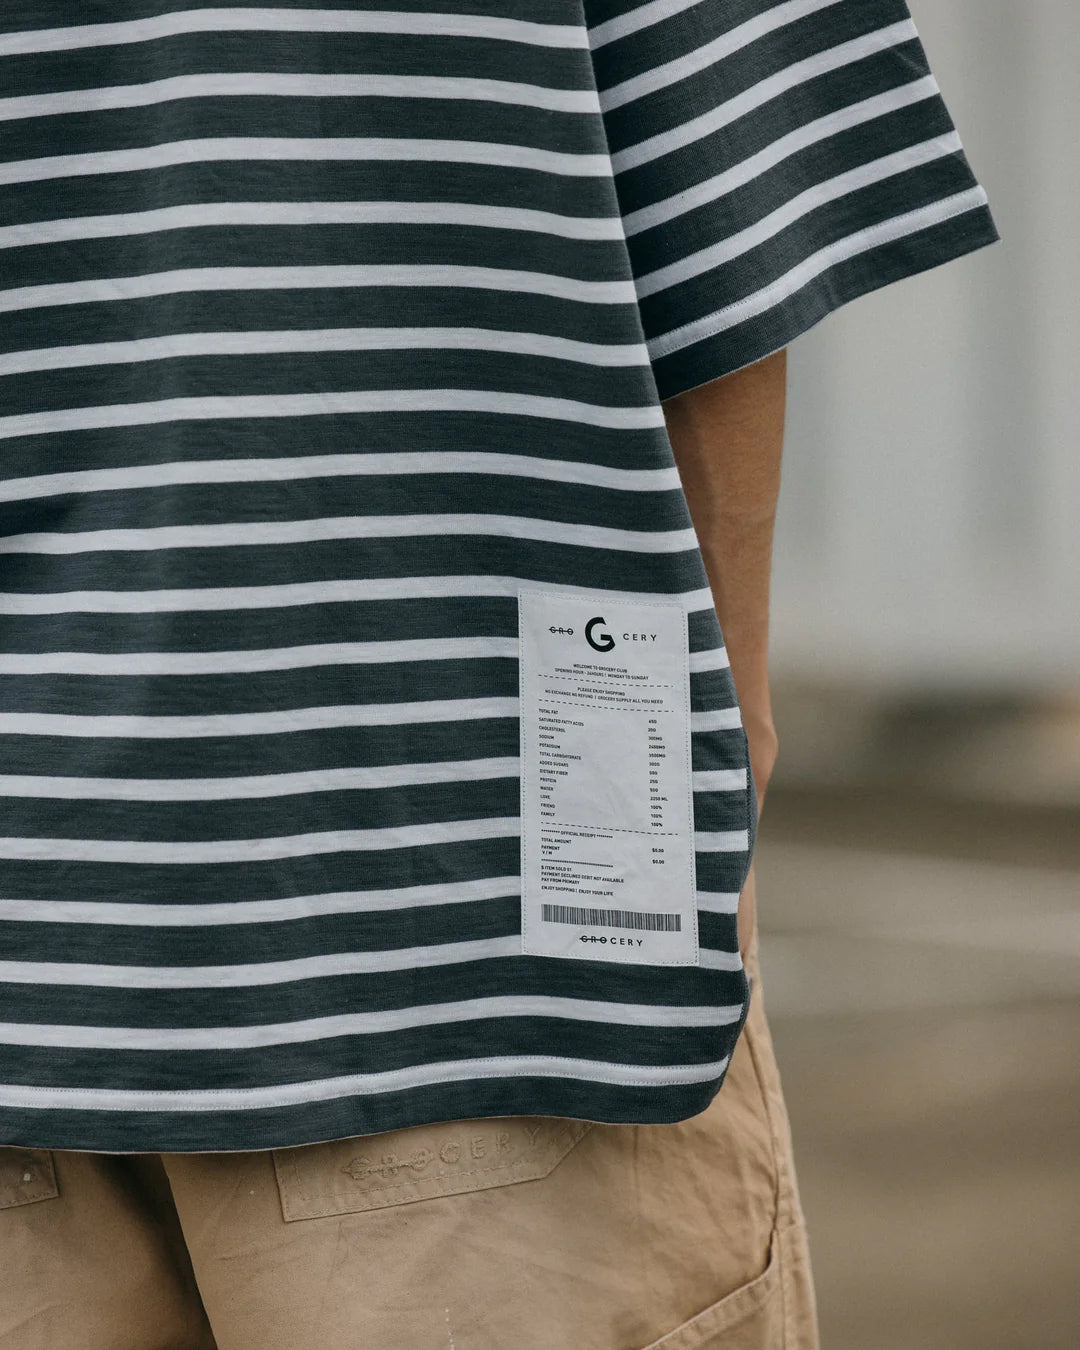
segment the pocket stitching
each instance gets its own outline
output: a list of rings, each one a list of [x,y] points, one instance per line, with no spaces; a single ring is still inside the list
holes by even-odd
[[[444,1177],[414,1178],[370,1186],[363,1194],[350,1200],[339,1200],[331,1196],[314,1212],[302,1214],[290,1213],[296,1208],[294,1196],[307,1197],[295,1159],[283,1157],[285,1150],[271,1149],[283,1218],[286,1222],[335,1217],[439,1199],[458,1194],[471,1194],[481,1189],[493,1189],[548,1177],[556,1170],[594,1126],[594,1122],[567,1119],[566,1123],[572,1127],[571,1138],[546,1169],[534,1175],[517,1178],[507,1177],[494,1185],[458,1185],[461,1180],[531,1163],[529,1159],[509,1160],[505,1163],[455,1172]],[[410,1193],[410,1188],[425,1184],[434,1188],[431,1193],[419,1194]],[[386,1194],[395,1191],[405,1192],[399,1198],[387,1201]],[[355,1140],[378,1139],[378,1135],[356,1136]],[[293,1175],[292,1188],[285,1177],[287,1168]],[[345,1141],[326,1141],[333,1144]]]
[[[53,1154],[52,1150],[36,1150],[26,1149],[21,1151],[26,1153],[32,1158],[34,1166],[45,1173],[40,1180],[38,1189],[31,1192],[20,1190],[18,1182],[12,1185],[12,1194],[10,1199],[0,1198],[0,1211],[59,1197],[59,1189],[56,1177]]]
[[[727,1331],[766,1307],[778,1294],[782,1287],[781,1277],[780,1228],[776,1227],[771,1237],[768,1258],[765,1269],[751,1280],[730,1292],[657,1340],[649,1343],[643,1350],[700,1350],[706,1343],[700,1338]]]

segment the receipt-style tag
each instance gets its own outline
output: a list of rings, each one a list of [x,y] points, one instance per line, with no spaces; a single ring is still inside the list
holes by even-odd
[[[607,595],[567,594],[522,588],[518,590],[520,650],[522,949],[525,954],[663,965],[699,965],[695,887],[687,618],[681,601],[612,601]]]

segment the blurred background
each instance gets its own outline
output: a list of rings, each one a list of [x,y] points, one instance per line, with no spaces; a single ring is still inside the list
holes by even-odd
[[[815,1265],[824,1350],[1075,1350],[1080,1344],[1080,311],[1080,155],[1077,151],[1080,4],[1065,0],[911,0],[912,13],[976,174],[987,190],[1003,242],[847,305],[791,346],[788,428],[775,564],[771,659],[781,755],[765,804],[756,859],[763,981],[789,1107]]]

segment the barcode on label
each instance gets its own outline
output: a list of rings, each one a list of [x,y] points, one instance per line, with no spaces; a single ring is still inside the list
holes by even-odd
[[[545,921],[586,926],[604,926],[652,931],[681,932],[681,915],[677,913],[657,913],[543,904],[542,917]]]

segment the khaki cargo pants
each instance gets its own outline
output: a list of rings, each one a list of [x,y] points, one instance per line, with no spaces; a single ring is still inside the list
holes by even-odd
[[[761,999],[755,941],[746,959],[754,984],[750,1012],[724,1086],[705,1113],[675,1125],[633,1126],[521,1117],[456,1122],[278,1150],[190,1154],[105,1154],[0,1148],[0,1350],[589,1350],[818,1350],[814,1297],[783,1099]]]

